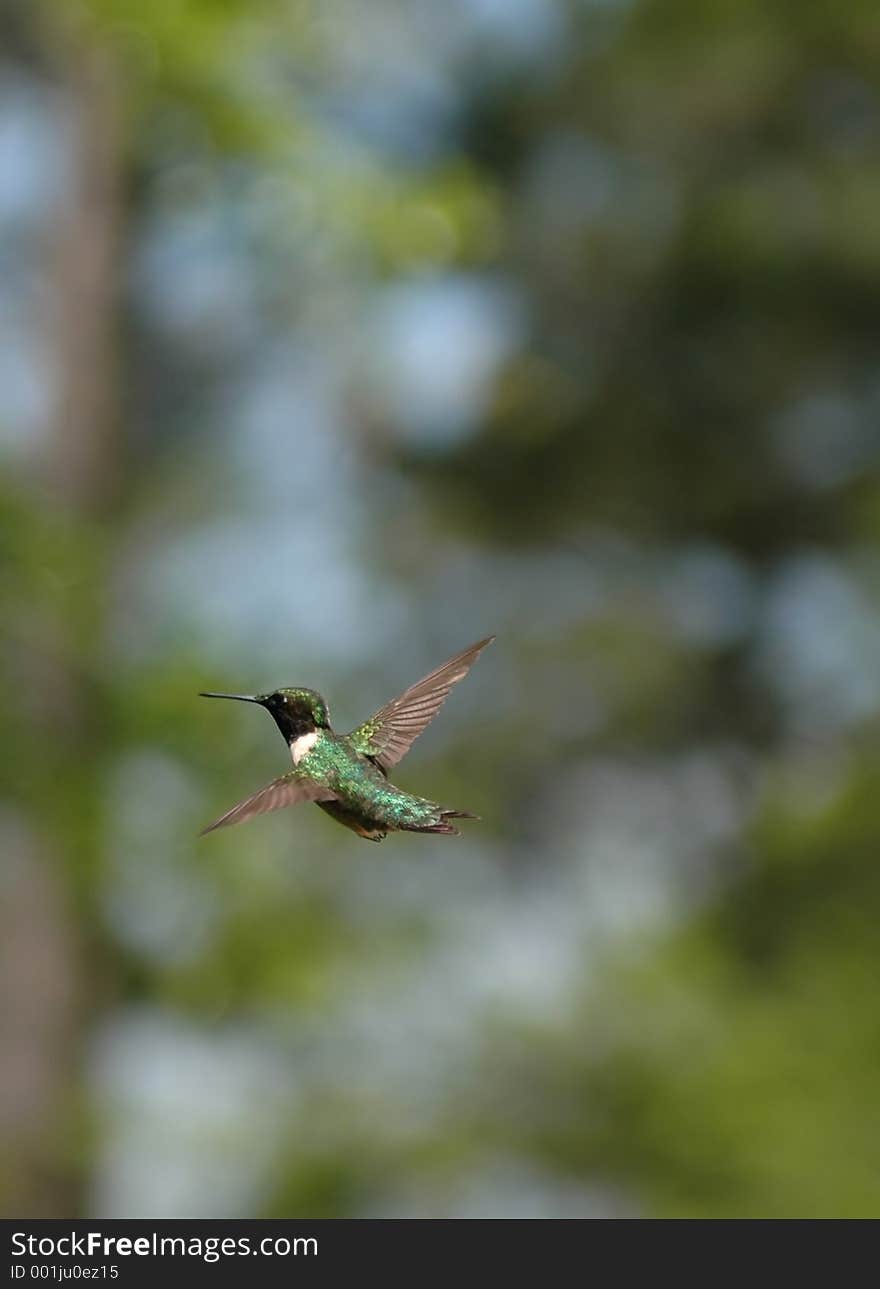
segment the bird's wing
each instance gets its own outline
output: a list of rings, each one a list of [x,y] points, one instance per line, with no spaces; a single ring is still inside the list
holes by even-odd
[[[200,832],[202,836],[216,829],[247,821],[255,816],[305,801],[324,801],[333,799],[335,794],[328,788],[316,783],[293,770],[274,780],[234,807]]]
[[[453,685],[464,678],[479,655],[496,637],[490,636],[472,645],[444,663],[383,707],[349,736],[356,749],[364,755],[371,757],[384,771],[401,760],[415,740],[436,715]]]

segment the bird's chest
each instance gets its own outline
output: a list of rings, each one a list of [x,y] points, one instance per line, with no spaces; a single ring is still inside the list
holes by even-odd
[[[319,735],[317,731],[312,731],[299,736],[290,743],[290,747],[292,759],[294,766],[298,766],[303,759],[310,753],[319,739]]]

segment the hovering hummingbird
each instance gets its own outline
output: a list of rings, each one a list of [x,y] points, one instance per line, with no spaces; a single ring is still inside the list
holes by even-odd
[[[202,830],[202,834],[248,820],[254,816],[304,801],[315,801],[323,810],[367,840],[381,841],[390,830],[460,835],[450,819],[478,817],[467,812],[448,808],[408,793],[388,782],[388,770],[399,762],[439,710],[454,684],[464,678],[483,649],[496,638],[492,635],[463,650],[396,697],[348,735],[337,734],[330,726],[327,704],[320,694],[308,688],[283,688],[258,696],[203,692],[200,696],[252,702],[267,708],[289,746],[294,768],[271,782]]]

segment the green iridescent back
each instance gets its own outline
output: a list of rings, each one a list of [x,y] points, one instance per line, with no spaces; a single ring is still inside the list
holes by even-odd
[[[346,810],[366,827],[379,828],[412,826],[434,816],[437,810],[436,804],[408,793],[391,783],[377,766],[353,746],[350,739],[327,730],[321,732],[314,745],[297,765],[297,771],[331,790],[344,800]]]

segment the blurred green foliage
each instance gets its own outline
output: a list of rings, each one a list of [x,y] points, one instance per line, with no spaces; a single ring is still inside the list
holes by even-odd
[[[4,755],[0,759],[9,1077],[0,1087],[0,1206],[10,1214],[101,1210],[117,1188],[135,1212],[292,1215],[493,1213],[814,1216],[877,1216],[880,1157],[877,967],[880,450],[877,348],[880,24],[874,3],[650,1],[514,6],[517,16],[551,10],[557,36],[509,51],[470,7],[393,4],[45,2],[4,12],[4,71],[68,98],[73,119],[89,94],[120,128],[100,163],[115,176],[119,238],[100,373],[115,376],[104,451],[94,456],[88,417],[12,451],[0,490]],[[273,678],[320,685],[350,724],[458,645],[492,628],[501,636],[448,727],[400,777],[483,814],[477,839],[442,854],[393,838],[377,856],[310,811],[194,845],[197,825],[277,770],[281,750],[266,728],[198,707],[192,695],[216,682],[260,688]],[[407,423],[369,349],[387,293],[452,279],[506,291],[510,336],[466,425]],[[283,336],[333,370],[337,433],[325,455],[292,406],[282,459],[254,461],[235,390],[268,383],[261,365]],[[233,288],[195,315],[175,315],[174,271],[150,275],[148,249],[216,220],[216,269],[237,262]],[[360,620],[309,630],[336,536],[357,565]],[[51,225],[30,248],[42,292],[64,293]],[[245,586],[264,577],[279,608],[254,623]],[[51,469],[72,443],[88,470],[84,491]],[[264,516],[259,557],[235,563],[244,524]],[[417,85],[444,123],[420,134]],[[208,532],[219,552],[196,561],[186,542]],[[291,510],[309,519],[288,560]]]

